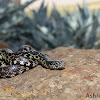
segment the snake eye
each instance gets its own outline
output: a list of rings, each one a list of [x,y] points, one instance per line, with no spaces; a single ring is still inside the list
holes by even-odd
[[[50,62],[49,65],[52,65],[54,63]]]

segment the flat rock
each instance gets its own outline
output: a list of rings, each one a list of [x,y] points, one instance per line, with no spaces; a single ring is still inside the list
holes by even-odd
[[[46,51],[43,53],[46,53],[50,58],[60,60],[64,60],[65,64],[65,69],[63,70],[52,70],[46,69],[41,66],[38,66],[20,75],[17,75],[16,77],[5,79],[0,79],[0,100],[100,100],[100,57],[100,50],[87,50],[73,49],[64,47],[60,47],[50,51]]]

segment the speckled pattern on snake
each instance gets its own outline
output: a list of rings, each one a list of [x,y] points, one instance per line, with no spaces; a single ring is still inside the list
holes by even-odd
[[[35,49],[28,45],[22,45],[17,52],[13,52],[12,50],[8,49],[4,48],[6,49],[0,49],[0,78],[10,78],[15,76],[21,74],[26,71],[37,66],[37,65],[41,65],[46,68],[51,69],[64,69],[64,61],[60,60],[54,60],[50,59],[47,55],[35,50]]]

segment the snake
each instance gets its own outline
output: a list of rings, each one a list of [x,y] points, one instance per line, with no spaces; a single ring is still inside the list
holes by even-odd
[[[11,49],[5,48],[0,49],[0,78],[11,78],[17,75],[22,74],[22,73],[31,69],[39,65],[40,65],[45,68],[54,70],[63,69],[64,69],[64,61],[62,60],[53,60],[48,57],[49,56],[36,50],[32,47],[29,45],[22,45],[18,50],[18,51],[13,52]]]

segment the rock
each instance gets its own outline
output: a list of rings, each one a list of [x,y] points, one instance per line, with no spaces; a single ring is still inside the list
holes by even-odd
[[[7,48],[11,49],[12,48],[8,45],[9,44],[5,42],[1,40],[0,40],[0,49],[3,48]]]
[[[100,50],[88,50],[72,49],[64,47],[60,47],[50,51],[47,51],[43,52],[50,56],[50,58],[55,59],[64,60],[65,62],[65,69],[63,70],[52,70],[46,69],[40,66],[38,66],[22,74],[12,78],[6,79],[0,79],[0,100],[89,100],[98,100],[100,96],[100,72]]]

